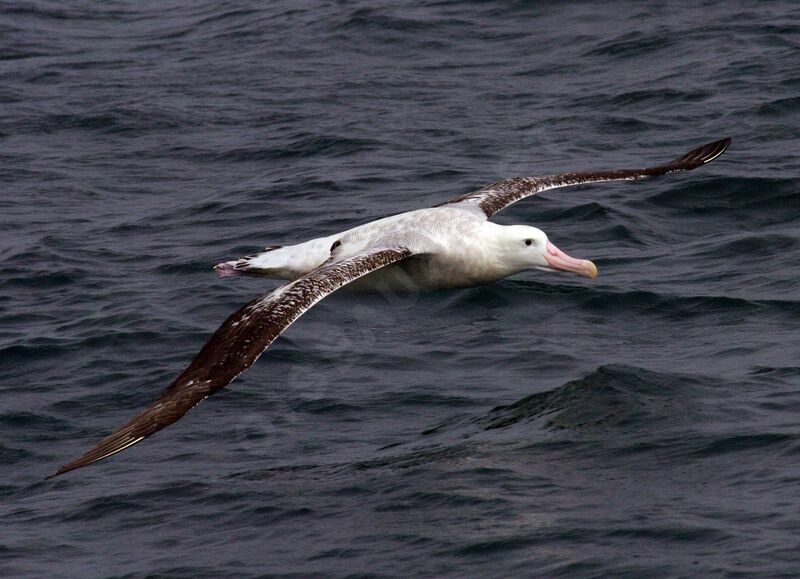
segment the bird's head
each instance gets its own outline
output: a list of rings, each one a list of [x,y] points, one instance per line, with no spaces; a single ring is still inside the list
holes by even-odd
[[[597,268],[591,261],[578,259],[569,256],[554,245],[543,231],[534,227],[519,225],[503,227],[502,245],[505,259],[510,267],[519,271],[534,269],[546,271],[562,271],[576,273],[592,279],[597,276]]]

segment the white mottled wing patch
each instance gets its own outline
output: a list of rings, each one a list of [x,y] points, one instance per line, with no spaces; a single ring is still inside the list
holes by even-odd
[[[727,149],[731,142],[729,137],[699,147],[680,157],[665,164],[643,169],[631,169],[608,171],[581,172],[528,178],[515,178],[497,182],[482,189],[456,198],[440,205],[460,206],[466,209],[476,209],[482,211],[488,218],[509,205],[526,197],[551,189],[590,183],[624,180],[637,180],[666,174],[671,172],[691,170],[710,162],[717,158]]]
[[[325,264],[296,280],[250,302],[231,315],[219,328],[190,364],[161,395],[156,402],[80,457],[59,469],[53,476],[88,465],[125,449],[177,421],[203,400],[224,387],[253,364],[272,342],[299,317],[324,297],[350,282],[385,266],[409,257],[413,253],[406,248],[398,247],[363,252],[338,262]]]

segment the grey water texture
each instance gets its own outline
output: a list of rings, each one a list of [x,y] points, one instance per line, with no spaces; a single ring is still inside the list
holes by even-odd
[[[800,10],[795,2],[481,2],[434,0],[416,2],[86,1],[28,0],[0,3],[0,562],[0,576],[161,577],[379,576],[418,577],[791,577],[800,571]],[[291,244],[402,211],[435,205],[500,179],[588,169],[636,168],[668,161],[701,144],[732,136],[730,151],[704,168],[656,179],[554,190],[516,204],[496,216],[497,223],[538,225],[565,252],[597,263],[599,278],[530,271],[484,287],[427,294],[330,296],[288,329],[248,372],[169,428],[102,463],[47,481],[43,478],[128,420],[168,386],[231,311],[281,282],[256,278],[217,279],[211,266],[274,245]]]

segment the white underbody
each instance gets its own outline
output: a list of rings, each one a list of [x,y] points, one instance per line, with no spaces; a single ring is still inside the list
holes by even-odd
[[[414,255],[403,261],[372,273],[351,284],[348,289],[358,291],[428,291],[440,289],[476,286],[501,279],[524,268],[510,268],[497,259],[497,246],[495,240],[502,226],[491,223],[477,212],[453,207],[436,207],[413,211],[377,220],[330,236],[318,238],[299,244],[270,249],[262,253],[218,266],[227,268],[230,273],[262,276],[293,280],[311,271],[330,259],[338,261],[372,249],[405,247],[413,251]]]

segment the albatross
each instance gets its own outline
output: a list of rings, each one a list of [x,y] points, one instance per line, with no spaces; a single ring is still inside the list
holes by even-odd
[[[667,163],[647,168],[581,172],[507,179],[437,205],[384,218],[332,235],[289,246],[271,246],[261,253],[214,266],[219,276],[251,275],[286,279],[290,282],[249,302],[226,319],[188,366],[152,404],[78,458],[59,468],[50,478],[94,463],[128,448],[179,420],[202,401],[221,389],[252,365],[275,339],[312,306],[331,293],[347,285],[355,291],[423,291],[470,287],[490,283],[526,270],[569,272],[595,279],[598,268],[590,261],[571,257],[557,247],[541,229],[524,225],[501,226],[488,221],[495,213],[520,200],[547,190],[599,182],[645,179],[673,172],[692,170],[716,159],[730,146],[731,138],[725,138],[699,147]]]

